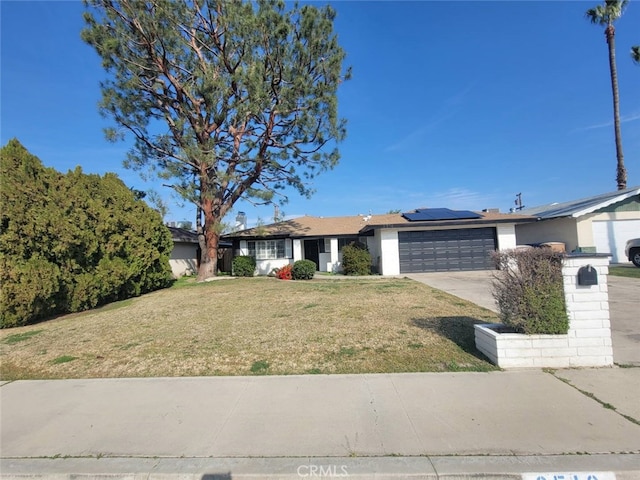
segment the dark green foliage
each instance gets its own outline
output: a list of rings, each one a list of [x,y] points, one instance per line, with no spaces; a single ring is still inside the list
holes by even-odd
[[[4,328],[24,325],[34,320],[51,315],[62,310],[64,303],[64,296],[60,270],[57,265],[39,257],[33,257],[27,260],[21,259],[13,259],[1,252],[0,257],[0,282],[2,286],[0,297],[0,327]]]
[[[371,272],[371,256],[366,246],[358,242],[354,242],[345,246],[342,251],[343,256],[342,263],[343,272],[347,275],[369,275]]]
[[[493,294],[498,305],[501,321],[520,332],[528,334],[566,334],[569,326],[564,295],[562,272],[562,255],[546,248],[519,250],[496,252],[494,258],[500,271],[496,275],[493,285]]]
[[[314,262],[310,260],[299,260],[293,263],[292,276],[294,280],[309,280],[313,279],[316,270],[316,266]]]
[[[237,256],[233,258],[232,265],[233,276],[250,277],[254,276],[256,265],[255,259],[250,256]]]
[[[116,128],[109,130],[108,137],[113,140],[123,139],[123,132],[133,133],[134,146],[128,155],[127,166],[137,169],[149,167],[186,200],[198,205],[204,219],[204,243],[199,279],[215,275],[216,253],[221,220],[240,198],[252,198],[259,203],[270,203],[275,197],[286,198],[284,188],[289,187],[304,195],[311,195],[311,178],[337,164],[340,155],[335,145],[345,137],[345,122],[338,117],[337,92],[339,84],[350,76],[341,69],[345,55],[333,30],[335,11],[329,6],[318,8],[310,4],[299,5],[277,0],[240,1],[204,0],[200,2],[119,0],[87,0],[82,38],[96,50],[108,75],[102,84],[101,111],[115,122]]]
[[[78,168],[65,174],[46,168],[16,140],[12,140],[1,150],[0,235],[0,278],[2,286],[0,313],[0,327],[23,325],[55,314],[80,311],[113,301],[127,298],[168,286],[170,282],[169,256],[173,247],[170,234],[159,215],[142,201],[113,174],[87,175]]]

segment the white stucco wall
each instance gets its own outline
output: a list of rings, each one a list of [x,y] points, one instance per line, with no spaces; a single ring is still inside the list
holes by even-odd
[[[273,268],[281,268],[287,264],[291,264],[294,262],[290,259],[272,259],[268,260],[256,260],[256,275],[267,275],[272,272]]]
[[[376,233],[375,237],[380,257],[380,275],[400,275],[400,273],[398,230],[381,229],[374,232]]]
[[[302,252],[302,241],[299,239],[294,239],[293,242],[293,258],[294,262],[303,259]]]
[[[516,230],[517,244],[539,243],[553,241],[565,242],[566,252],[572,252],[578,247],[595,247],[596,243],[594,239],[593,226],[593,221],[628,221],[640,220],[640,211],[623,211],[617,212],[587,214],[577,218],[568,217],[555,219],[543,220],[537,222],[517,225]]]
[[[497,244],[498,250],[503,250],[514,249],[517,245],[515,228],[515,224],[508,224],[504,225],[496,225],[497,239]]]
[[[319,256],[319,271],[322,272],[332,272],[333,270],[333,265],[331,261],[331,253],[320,253]]]
[[[172,270],[173,276],[177,278],[187,275],[191,275],[197,273],[197,249],[198,245],[194,243],[179,242],[175,242],[171,253],[169,262]]]
[[[341,266],[339,257],[338,246],[338,238],[331,238],[329,243],[330,251],[330,256],[331,268],[327,271],[335,272],[339,271]]]
[[[338,251],[338,238],[332,238],[328,237],[324,239],[324,245],[325,253],[319,253],[319,267],[321,272],[331,272],[336,273],[341,271],[341,255]]]
[[[376,230],[376,232],[371,243],[376,251],[376,258],[380,257],[380,274],[385,275],[400,275],[399,251],[398,230],[386,229]],[[496,228],[497,244],[499,250],[503,250],[515,248],[517,244],[515,224],[510,224],[498,225],[494,224],[492,225],[482,225],[477,228]],[[411,230],[443,230],[443,227],[424,227]],[[470,226],[464,228],[475,228]]]

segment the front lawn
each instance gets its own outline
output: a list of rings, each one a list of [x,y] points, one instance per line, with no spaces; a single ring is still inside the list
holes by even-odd
[[[630,263],[629,265],[609,266],[609,273],[610,275],[626,277],[635,278],[640,278],[640,268],[636,267]]]
[[[172,288],[83,313],[69,315],[34,325],[0,331],[1,379],[229,375],[406,372],[477,370],[482,371],[495,369],[475,351],[473,322],[496,322],[495,313],[409,279],[320,279],[296,282],[264,278],[223,279],[201,284],[182,281]]]

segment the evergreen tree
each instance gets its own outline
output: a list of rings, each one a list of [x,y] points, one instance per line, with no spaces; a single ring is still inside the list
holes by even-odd
[[[222,219],[241,197],[263,205],[286,197],[282,191],[288,185],[304,195],[312,194],[308,181],[320,172],[337,164],[339,156],[335,143],[345,137],[345,124],[337,115],[337,87],[349,74],[342,72],[343,52],[333,31],[334,11],[329,7],[287,5],[281,0],[258,0],[254,2],[235,0],[155,0],[144,2],[133,0],[88,0],[82,39],[95,48],[108,74],[107,80],[102,83],[102,109],[121,128],[107,131],[109,139],[121,139],[124,132],[132,133],[135,143],[124,165],[134,168],[151,168],[186,200],[195,204],[198,213],[197,222],[202,259],[198,276],[200,280],[216,275],[217,251]]]
[[[0,318],[0,327],[20,325],[55,314],[83,310],[108,302],[136,296],[169,285],[171,271],[168,260],[173,246],[170,233],[163,224],[161,216],[142,201],[113,174],[100,175],[85,175],[79,167],[63,175],[50,168],[44,167],[38,158],[30,154],[15,138],[0,151],[0,178],[3,186],[0,192],[0,279],[2,283]]]

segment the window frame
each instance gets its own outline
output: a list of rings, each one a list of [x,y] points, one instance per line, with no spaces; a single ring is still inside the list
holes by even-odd
[[[247,245],[248,255],[253,257],[256,261],[268,260],[287,259],[285,239],[267,239],[265,240],[251,240],[247,241]]]

